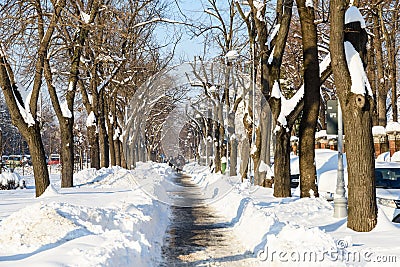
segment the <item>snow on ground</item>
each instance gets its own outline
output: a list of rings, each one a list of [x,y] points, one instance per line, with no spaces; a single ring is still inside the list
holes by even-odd
[[[60,175],[56,172],[52,172],[51,179],[52,184],[40,198],[34,198],[35,191],[31,174],[23,176],[27,185],[26,189],[0,191],[0,266],[157,266],[161,259],[161,249],[164,235],[169,222],[169,206],[173,201],[167,196],[177,187],[172,182],[173,172],[167,165],[148,162],[138,164],[136,169],[130,171],[116,167],[98,170],[89,169],[82,171],[75,175],[73,188],[60,188]],[[246,181],[241,184],[240,177],[230,177],[226,175],[210,173],[209,168],[190,163],[186,165],[184,170],[201,189],[206,204],[213,206],[226,220],[246,249],[252,252],[259,260],[260,266],[396,266],[400,260],[400,246],[397,241],[400,237],[400,228],[379,209],[377,228],[368,233],[358,233],[346,228],[346,218],[338,219],[333,217],[333,203],[323,198],[299,198],[293,189],[294,196],[289,198],[273,198],[273,189],[253,186]],[[330,180],[335,180],[333,151],[322,150],[317,153],[317,166],[319,175],[328,175]],[[293,157],[291,162],[295,164],[297,158]]]
[[[162,182],[172,177],[172,170],[164,164],[149,163],[139,163],[137,169],[130,171],[117,167],[99,170],[87,169],[76,174],[74,180],[76,186],[72,188],[60,188],[60,174],[51,174],[51,185],[41,197],[35,198],[34,182],[32,176],[27,177],[27,189],[1,191],[0,204],[2,208],[0,214],[0,266],[153,266],[160,258],[164,233],[169,222],[169,211],[168,206],[151,196],[156,192],[162,195],[163,190]],[[141,187],[144,183],[147,191]]]
[[[193,163],[186,166],[184,170],[193,177],[193,181],[201,186],[208,185],[204,190],[204,195],[211,195],[209,191],[223,191],[229,192],[221,197],[208,202],[226,217],[234,231],[247,249],[256,254],[260,261],[260,266],[376,266],[380,265],[389,266],[396,266],[400,260],[400,246],[397,241],[400,237],[400,227],[389,220],[379,207],[378,224],[374,230],[368,233],[359,233],[346,228],[346,218],[333,218],[333,203],[323,198],[306,198],[300,199],[293,190],[294,196],[289,198],[273,198],[273,189],[251,186],[248,182],[240,183],[240,177],[232,177],[226,178],[218,174],[210,173],[208,169]],[[331,173],[330,180],[336,181],[336,172],[332,173],[333,164],[333,151],[322,150],[317,155],[316,165],[319,173]],[[292,157],[292,164],[297,160]],[[232,189],[225,191],[223,187]],[[214,183],[218,180],[219,184]]]

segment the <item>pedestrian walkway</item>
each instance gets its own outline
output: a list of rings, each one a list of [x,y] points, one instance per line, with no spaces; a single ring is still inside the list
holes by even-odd
[[[164,262],[159,265],[161,266],[259,266],[260,263],[253,254],[245,250],[234,235],[231,226],[222,217],[218,216],[213,208],[205,204],[202,198],[201,188],[191,182],[191,177],[184,174],[177,174],[175,182],[178,186],[178,190],[168,192],[174,200],[174,205],[171,206],[172,212],[171,224],[167,230],[167,232],[162,250]]]

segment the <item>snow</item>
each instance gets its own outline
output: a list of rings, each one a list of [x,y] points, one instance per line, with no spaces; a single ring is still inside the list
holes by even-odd
[[[271,42],[276,36],[279,31],[280,27],[280,24],[276,24],[273,28],[273,29],[271,33],[268,37],[266,44],[268,48],[270,48]]]
[[[169,223],[171,199],[167,193],[176,190],[171,178],[175,175],[167,164],[148,162],[139,162],[135,170],[126,170],[120,167],[104,168],[99,170],[87,169],[74,175],[74,188],[60,188],[60,175],[55,173],[51,177],[51,185],[41,197],[35,198],[32,175],[24,177],[28,184],[27,189],[0,191],[0,232],[0,266],[158,266],[161,259],[161,249],[166,229]],[[241,177],[210,173],[209,166],[201,166],[196,163],[185,164],[184,170],[200,188],[206,204],[212,206],[227,222],[227,226],[250,253],[259,260],[259,266],[355,266],[375,266],[380,259],[380,265],[395,266],[400,259],[400,247],[397,241],[400,237],[400,229],[379,204],[378,226],[370,233],[358,233],[346,228],[346,218],[333,218],[333,203],[323,198],[299,198],[296,194],[288,198],[274,198],[272,189],[252,185],[246,180],[241,184]],[[319,176],[323,174],[331,180],[336,180],[337,152],[322,149],[316,151],[316,165]],[[298,157],[291,157],[292,165],[298,162]],[[345,257],[350,254],[358,257]],[[384,256],[387,262],[382,264]],[[230,259],[223,259],[228,264]]]
[[[1,57],[5,57],[5,53],[3,49],[3,45],[1,43],[0,48],[0,55]]]
[[[80,13],[82,21],[87,24],[89,23],[90,19],[90,14],[84,13],[86,12],[81,11]]]
[[[385,152],[383,153],[382,153],[376,158],[376,162],[390,162],[391,160],[390,156],[390,152]]]
[[[386,135],[386,132],[385,127],[381,126],[373,126],[372,129],[372,133],[374,136],[377,135]]]
[[[70,81],[68,87],[68,91],[73,91],[74,90],[74,86],[73,81]]]
[[[315,134],[315,138],[322,138],[327,136],[326,130],[319,130],[321,131],[317,131]]]
[[[25,181],[18,173],[10,173],[4,172],[0,174],[0,188],[3,187],[8,187],[11,185],[16,188],[19,187],[23,188]]]
[[[261,160],[259,167],[259,172],[265,172],[269,170],[271,168],[268,166],[269,165],[265,163],[264,160]]]
[[[86,126],[88,127],[95,126],[96,124],[96,118],[93,111],[91,111],[88,116],[86,122]]]
[[[136,170],[130,171],[118,167],[98,170],[88,169],[75,174],[74,182],[77,186],[70,188],[60,188],[60,174],[51,176],[51,184],[42,196],[36,199],[32,176],[27,177],[28,189],[22,189],[1,191],[0,205],[3,207],[0,212],[0,266],[154,266],[154,260],[159,262],[164,233],[168,224],[169,209],[167,205],[154,198],[154,194],[165,195],[165,188],[161,184],[171,176],[171,169],[167,166],[154,163],[141,163]]]
[[[250,151],[250,155],[254,155],[257,151],[257,146],[255,145],[253,145]]]
[[[320,65],[320,74],[321,74],[327,69],[331,62],[330,53],[328,53],[324,58],[319,65]]]
[[[305,6],[310,8],[314,8],[314,5],[313,0],[306,0]]]
[[[256,18],[260,21],[265,21],[264,17],[263,16],[263,12],[262,12],[265,5],[263,1],[262,1],[257,0],[253,1],[253,4],[257,11],[256,14]]]
[[[281,94],[281,109],[280,113],[278,117],[278,123],[274,131],[278,131],[281,126],[287,130],[289,130],[290,129],[286,128],[287,124],[287,119],[286,121],[287,116],[291,113],[301,100],[303,98],[304,94],[304,85],[301,86],[301,87],[295,94],[292,98],[288,99],[285,98],[279,91],[279,94]],[[274,94],[278,95],[277,94],[276,91]],[[275,89],[275,85],[274,83],[274,87]]]
[[[30,127],[35,125],[35,121],[30,111],[30,105],[29,105],[32,93],[32,89],[31,91],[30,89],[24,98],[24,94],[27,93],[23,90],[18,89],[21,94],[22,98],[25,99],[24,106],[24,108],[17,100],[17,105],[21,115],[23,118],[25,123]],[[19,86],[18,86],[18,88],[23,88]]]
[[[358,233],[346,228],[346,218],[338,219],[333,217],[333,203],[321,198],[300,198],[296,196],[288,198],[273,198],[273,188],[264,188],[250,185],[247,181],[240,183],[240,177],[229,177],[222,180],[220,186],[224,183],[234,187],[222,198],[212,202],[211,205],[227,218],[236,235],[247,249],[257,255],[261,266],[376,266],[375,263],[386,257],[386,266],[394,266],[400,256],[400,247],[396,241],[400,234],[400,228],[391,222],[379,205],[378,224],[374,230],[368,233]],[[318,173],[330,173],[330,180],[336,180],[336,173],[331,172],[337,167],[337,152],[323,149],[316,151],[317,167]],[[216,180],[216,174],[212,174],[205,168],[202,173],[200,166],[194,164],[185,167],[186,172],[192,175],[194,182],[201,186],[209,185],[204,189],[206,193],[216,189],[209,184]]]
[[[391,156],[391,161],[394,162],[400,162],[400,151],[395,151],[397,152],[393,153],[392,158]]]
[[[346,58],[351,78],[352,83],[351,88],[351,92],[355,94],[365,95],[367,93],[372,97],[373,95],[367,76],[364,69],[363,64],[360,57],[358,53],[350,42],[345,42],[344,44],[345,48]]]
[[[226,59],[231,62],[232,61],[238,58],[239,56],[239,54],[237,50],[231,50],[227,52],[225,56]]]
[[[388,122],[386,127],[386,131],[387,133],[391,133],[395,132],[400,133],[400,123],[391,121],[392,122]]]
[[[273,61],[274,56],[274,52],[275,48],[274,46],[273,48],[270,55],[268,59],[268,64],[271,65]]]
[[[282,97],[282,96],[279,85],[278,81],[275,81],[271,92],[271,97],[273,97],[279,99]]]
[[[361,25],[361,28],[366,28],[365,20],[364,19],[358,8],[354,6],[350,6],[346,11],[345,16],[345,24],[359,21]]]
[[[118,140],[120,136],[120,129],[117,127],[114,131],[113,141],[114,140]]]
[[[61,110],[63,115],[63,117],[68,118],[72,118],[72,114],[68,107],[67,101],[63,101],[60,105]]]

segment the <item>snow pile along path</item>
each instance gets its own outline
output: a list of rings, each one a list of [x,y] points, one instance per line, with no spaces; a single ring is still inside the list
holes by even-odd
[[[206,169],[193,163],[188,165],[185,170],[193,176],[193,181],[202,187],[203,194],[207,195],[216,190],[227,192],[224,196],[209,203],[218,213],[226,218],[235,235],[245,247],[249,251],[259,260],[259,266],[376,266],[377,263],[391,266],[400,259],[400,247],[392,241],[390,247],[386,243],[400,230],[380,213],[377,227],[371,233],[358,233],[346,228],[346,218],[341,219],[333,218],[333,203],[323,198],[301,198],[297,196],[288,198],[273,198],[273,189],[256,186],[252,186],[246,181],[242,183],[239,177],[227,177],[211,173]],[[325,170],[330,171],[330,153],[325,153],[321,159],[319,171]],[[212,186],[218,184],[217,188]],[[216,179],[220,179],[217,184]]]
[[[169,211],[168,206],[151,197],[148,193],[140,189],[139,180],[151,180],[152,187],[146,188],[153,191],[163,191],[160,181],[171,173],[167,165],[148,163],[143,163],[135,170],[130,171],[114,167],[97,171],[92,169],[86,170],[75,175],[75,183],[80,185],[73,188],[61,189],[51,185],[41,197],[33,199],[33,203],[3,219],[0,224],[0,266],[66,266],[153,266],[155,261],[159,261],[164,233],[169,221],[168,217]]]

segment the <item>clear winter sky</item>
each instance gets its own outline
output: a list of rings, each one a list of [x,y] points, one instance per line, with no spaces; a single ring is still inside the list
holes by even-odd
[[[204,39],[201,37],[194,37],[190,36],[188,29],[182,25],[177,26],[177,25],[164,24],[157,27],[156,33],[158,41],[162,44],[167,42],[173,33],[174,30],[179,31],[182,35],[181,39],[175,51],[174,63],[178,63],[181,61],[192,61],[195,56],[203,56],[204,52]],[[204,12],[205,6],[203,6],[202,1],[196,0],[176,0],[180,7],[179,9],[176,4],[171,1],[170,9],[172,10],[172,14],[166,14],[170,18],[179,21],[183,21],[184,19],[182,13],[189,19],[197,20],[206,18]],[[208,58],[216,56],[217,52],[209,51]],[[168,46],[165,50],[171,50],[173,46]]]

